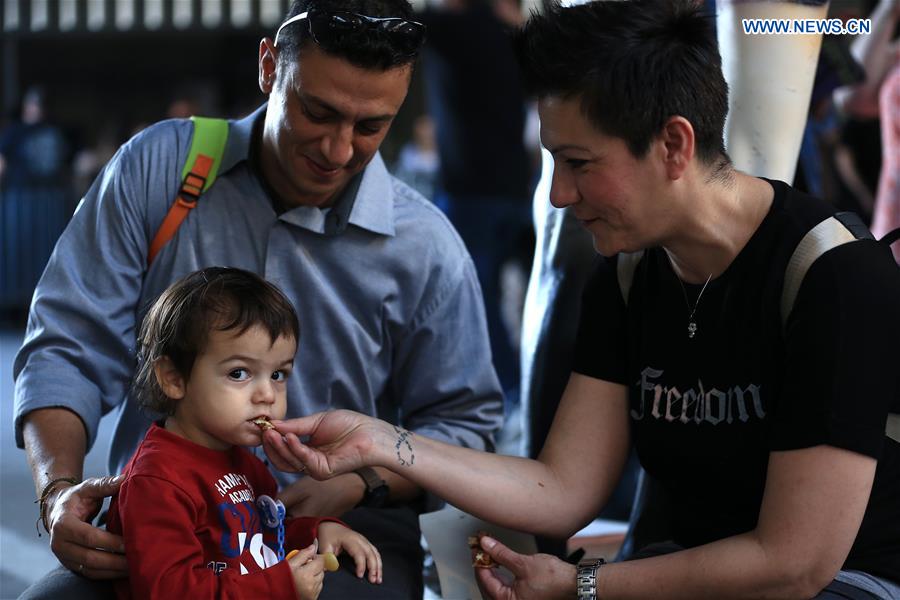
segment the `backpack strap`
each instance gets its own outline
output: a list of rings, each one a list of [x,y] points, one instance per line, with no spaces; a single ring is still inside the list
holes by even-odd
[[[807,232],[795,249],[787,265],[781,300],[781,309],[782,327],[786,325],[804,277],[814,261],[828,251],[841,245],[863,239],[875,239],[856,213],[842,212],[826,219]],[[900,443],[900,414],[888,413],[885,435]],[[889,246],[891,236],[897,236],[899,230],[895,230],[880,240]]]
[[[148,268],[164,245],[174,236],[182,222],[196,205],[200,195],[208,189],[216,179],[228,134],[228,121],[221,119],[191,117],[194,127],[191,145],[188,156],[181,173],[182,184],[177,196],[150,245],[148,253]]]
[[[888,413],[885,434],[888,437],[899,443],[900,443],[900,413]]]
[[[631,288],[633,283],[634,275],[637,266],[644,254],[643,250],[631,253],[620,252],[618,256],[617,263],[617,277],[621,293],[626,306],[627,307]]]
[[[896,241],[900,240],[900,228],[897,228],[886,233],[879,241],[889,246],[896,242]]]
[[[858,239],[857,233],[871,239],[871,235],[856,215],[852,213],[838,213],[821,222],[806,233],[795,249],[787,265],[781,299],[781,311],[782,327],[786,325],[804,277],[816,259],[831,249]],[[859,224],[865,230],[865,234],[858,229]]]

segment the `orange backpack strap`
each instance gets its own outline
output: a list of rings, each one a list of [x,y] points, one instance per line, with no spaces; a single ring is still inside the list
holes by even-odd
[[[194,128],[190,150],[182,172],[182,184],[175,201],[168,212],[151,243],[148,252],[148,268],[158,253],[174,235],[190,211],[196,206],[200,195],[208,189],[215,180],[221,161],[228,133],[228,122],[223,119],[192,117]]]

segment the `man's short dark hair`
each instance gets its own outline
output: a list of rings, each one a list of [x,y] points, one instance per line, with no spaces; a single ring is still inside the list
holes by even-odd
[[[363,38],[348,38],[343,43],[333,44],[325,51],[329,54],[339,57],[360,68],[382,71],[416,62],[417,54],[409,55],[386,37],[380,36],[367,36]],[[290,18],[313,8],[326,12],[333,11],[357,13],[372,17],[414,20],[412,7],[407,0],[294,0],[283,22]],[[290,62],[297,59],[298,53],[308,45],[316,43],[310,34],[309,26],[305,19],[286,26],[279,35],[278,44],[280,61]]]
[[[536,96],[581,97],[583,114],[600,132],[624,139],[634,157],[643,157],[667,120],[676,115],[686,118],[694,127],[697,158],[709,165],[726,156],[722,134],[728,107],[728,88],[723,76],[712,14],[707,13],[692,0],[605,0],[565,8],[557,4],[551,5],[545,14],[533,16],[516,38],[516,49],[526,86]]]
[[[176,402],[166,396],[157,382],[154,370],[155,363],[163,357],[168,357],[184,380],[188,381],[196,357],[204,351],[211,330],[234,331],[238,335],[255,326],[261,326],[269,335],[273,344],[281,336],[299,341],[299,322],[292,304],[277,287],[252,272],[234,268],[210,267],[190,274],[173,284],[156,300],[143,321],[138,340],[138,369],[134,379],[132,392],[140,405],[153,412],[167,415],[172,413]]]

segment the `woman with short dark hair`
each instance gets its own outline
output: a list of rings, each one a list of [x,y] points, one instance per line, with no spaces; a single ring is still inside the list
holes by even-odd
[[[900,338],[900,275],[884,246],[871,239],[855,239],[831,207],[778,181],[756,178],[733,168],[722,140],[728,93],[709,16],[688,1],[635,0],[590,3],[533,17],[517,41],[524,74],[539,99],[543,144],[556,161],[550,199],[557,208],[570,206],[603,257],[585,290],[573,371],[543,450],[537,460],[485,454],[447,446],[374,419],[340,411],[275,424],[279,433],[266,433],[267,453],[281,469],[303,469],[321,479],[367,464],[393,468],[467,512],[507,527],[556,537],[571,536],[597,515],[614,488],[632,443],[645,470],[672,498],[668,522],[674,544],[654,556],[603,566],[594,561],[577,568],[548,555],[521,556],[488,538],[481,546],[517,577],[508,585],[489,570],[477,571],[484,591],[500,598],[656,598],[895,598],[900,596],[900,442],[885,433],[889,413],[900,412],[900,383],[896,374],[896,340]],[[795,251],[821,239],[822,230],[846,243],[825,252],[810,251],[803,270],[793,268]],[[295,435],[310,435],[302,445]]]

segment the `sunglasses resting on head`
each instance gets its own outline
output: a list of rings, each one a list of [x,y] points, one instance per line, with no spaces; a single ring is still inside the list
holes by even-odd
[[[326,51],[332,48],[339,42],[351,36],[383,36],[396,46],[401,53],[411,56],[417,53],[424,41],[425,35],[425,26],[421,23],[397,17],[374,17],[346,11],[326,11],[313,8],[286,20],[276,32],[275,44],[277,48],[280,33],[287,26],[302,20],[307,20],[309,33],[315,42]]]

